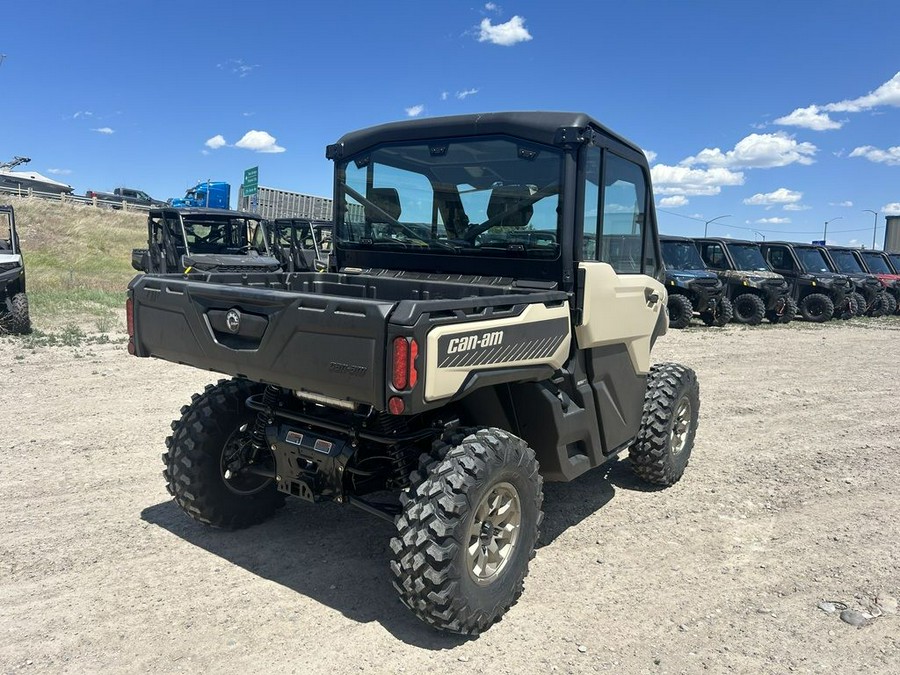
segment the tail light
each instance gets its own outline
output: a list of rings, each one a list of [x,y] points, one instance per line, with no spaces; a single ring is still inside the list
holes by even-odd
[[[135,355],[134,328],[134,307],[133,298],[129,296],[126,300],[125,308],[126,312],[126,319],[127,331],[129,338],[127,348],[130,355]]]
[[[394,390],[401,392],[408,391],[414,388],[419,380],[416,365],[419,349],[416,340],[404,337],[395,337],[392,343],[391,376],[391,384]],[[389,411],[393,414],[402,414],[405,409],[405,404],[402,398],[398,396],[392,396],[388,402]]]

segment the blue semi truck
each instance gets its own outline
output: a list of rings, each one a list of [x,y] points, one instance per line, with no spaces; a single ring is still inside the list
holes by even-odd
[[[174,207],[203,208],[213,208],[230,209],[230,186],[227,182],[213,181],[204,181],[187,190],[183,198],[173,198],[168,201],[169,205]]]

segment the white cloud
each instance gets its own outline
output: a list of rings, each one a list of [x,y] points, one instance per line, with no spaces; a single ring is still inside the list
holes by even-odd
[[[826,110],[834,112],[859,112],[882,106],[900,107],[900,71],[889,80],[873,91],[859,98],[832,103],[822,107]]]
[[[696,155],[685,159],[680,164],[687,166],[698,164],[714,167],[743,168],[768,168],[785,166],[795,163],[806,165],[814,163],[813,155],[817,152],[817,147],[810,142],[797,142],[793,137],[781,132],[771,134],[752,134],[739,141],[732,150],[723,153],[719,148],[705,149]]]
[[[499,13],[500,9],[498,5],[493,2],[488,2],[484,5],[484,9],[488,11],[497,12]]]
[[[95,128],[91,130],[101,134],[108,135],[114,134],[115,132],[112,128],[108,127],[103,127],[99,128]]]
[[[78,111],[72,115],[72,119],[87,118],[94,117],[94,113],[90,111]]]
[[[687,205],[689,204],[689,200],[683,195],[674,195],[661,199],[658,206],[665,207],[670,207],[675,208]]]
[[[260,66],[257,64],[248,64],[243,61],[243,59],[230,59],[223,63],[217,64],[217,67],[224,70],[228,70],[242,78],[247,76],[255,69]]]
[[[280,153],[285,151],[286,148],[276,145],[276,138],[264,131],[252,130],[246,133],[234,146],[240,148],[263,153]]]
[[[790,218],[773,217],[769,218],[764,218],[754,221],[758,224],[787,224],[791,222]]]
[[[790,203],[783,206],[783,210],[788,211],[804,211],[809,210],[813,207],[797,203]]]
[[[758,193],[749,198],[744,199],[743,203],[747,205],[762,205],[769,206],[777,204],[791,204],[800,202],[804,193],[783,188],[780,188],[770,193]]]
[[[853,202],[849,200],[845,200],[847,201],[837,202],[829,202],[829,206],[849,207],[853,207]]]
[[[253,112],[242,112],[242,116],[245,117],[250,117],[256,114]]]
[[[646,157],[648,162],[652,163],[657,157],[657,153],[653,151],[644,149],[646,150],[643,151]]]
[[[745,179],[742,172],[734,172],[724,168],[696,169],[683,166],[670,166],[663,164],[657,164],[650,169],[655,193],[665,195],[704,196],[719,194],[722,186],[729,186],[742,185]]]
[[[531,35],[524,24],[525,18],[516,15],[506,22],[501,24],[493,25],[489,18],[483,19],[480,24],[480,30],[478,40],[480,42],[489,42],[496,45],[505,46],[511,46],[524,41],[529,41],[533,39]]]
[[[408,117],[416,117],[420,115],[424,112],[425,108],[424,104],[418,104],[404,109]]]
[[[862,157],[876,163],[884,163],[890,165],[900,165],[900,146],[894,146],[884,150],[871,146],[862,146],[854,149],[849,155],[849,157]]]
[[[886,215],[900,215],[900,202],[894,202],[886,205],[882,207],[881,211]]]
[[[442,101],[446,101],[447,100],[449,96],[449,92],[445,91],[443,91],[440,96],[440,98]]]
[[[478,93],[479,89],[475,88],[471,88],[466,90],[460,91],[456,93],[456,98],[462,100],[463,100],[469,96],[473,95]]]
[[[205,141],[205,146],[211,149],[216,150],[228,144],[221,134],[218,134]]]
[[[816,105],[811,105],[805,108],[798,108],[788,115],[776,119],[773,123],[785,126],[795,126],[809,129],[819,131],[839,129],[843,126],[843,122],[832,120],[826,112],[822,112],[820,108]]]
[[[68,175],[72,174],[72,170],[70,169],[54,168],[46,169],[48,173],[56,175]]]

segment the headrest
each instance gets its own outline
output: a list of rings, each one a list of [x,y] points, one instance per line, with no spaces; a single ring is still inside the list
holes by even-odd
[[[492,191],[487,210],[488,220],[515,207],[522,201],[530,198],[532,194],[527,185],[496,186]],[[495,226],[521,229],[527,226],[533,214],[533,205],[528,205],[501,219]]]
[[[395,188],[370,188],[368,192],[367,199],[394,219],[399,219],[401,212],[401,207],[398,193]],[[366,206],[365,211],[367,220],[371,222],[385,222],[384,216],[371,207]]]

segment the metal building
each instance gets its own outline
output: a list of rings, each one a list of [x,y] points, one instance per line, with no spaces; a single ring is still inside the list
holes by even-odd
[[[900,215],[890,215],[886,217],[886,224],[884,246],[884,250],[888,252],[900,252]]]
[[[325,197],[316,196],[259,186],[257,195],[244,197],[241,185],[237,209],[255,212],[267,219],[295,217],[296,218],[308,218],[314,220],[332,220],[333,212],[333,199]],[[253,202],[254,197],[256,203],[254,208]]]

